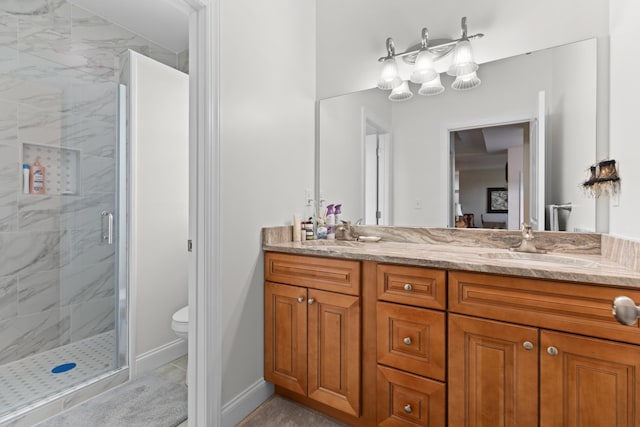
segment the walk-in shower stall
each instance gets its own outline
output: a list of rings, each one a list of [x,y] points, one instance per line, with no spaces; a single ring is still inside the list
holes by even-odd
[[[35,408],[63,399],[61,410],[75,402],[68,396],[88,385],[102,381],[127,368],[127,318],[126,142],[118,136],[123,128],[118,121],[125,91],[118,84],[120,54],[127,49],[133,49],[175,66],[176,55],[64,0],[0,0],[0,423],[22,416]],[[38,191],[38,164],[44,168],[44,192]]]

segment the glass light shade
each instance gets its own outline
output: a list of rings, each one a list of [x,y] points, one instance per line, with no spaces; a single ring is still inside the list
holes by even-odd
[[[456,45],[453,56],[452,62],[446,74],[457,77],[470,74],[478,70],[478,66],[474,60],[471,45],[468,40],[462,40]]]
[[[430,96],[437,95],[445,91],[445,89],[441,82],[440,75],[436,73],[436,77],[432,80],[428,82],[423,83],[420,88],[418,92],[421,95],[426,96]]]
[[[434,67],[434,64],[431,53],[425,49],[420,51],[417,56],[415,62],[414,68],[411,74],[410,79],[413,83],[420,84],[431,81],[436,78],[438,74]]]
[[[388,98],[392,101],[405,101],[412,98],[413,94],[410,90],[407,81],[403,81],[400,86],[394,88]]]
[[[451,85],[452,89],[460,91],[469,90],[479,86],[481,84],[481,80],[477,76],[476,72],[473,72],[466,75],[459,76],[455,80]]]
[[[384,60],[380,77],[377,87],[380,89],[387,90],[394,89],[402,84],[402,80],[400,77],[395,58],[388,58]]]

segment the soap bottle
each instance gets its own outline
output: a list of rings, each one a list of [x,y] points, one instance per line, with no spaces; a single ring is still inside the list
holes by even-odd
[[[334,205],[330,203],[327,207],[326,223],[327,227],[327,239],[330,240],[334,240],[335,238],[335,220]]]
[[[45,194],[45,169],[39,162],[39,158],[36,158],[36,160],[30,169],[30,184],[29,189],[31,194]]]

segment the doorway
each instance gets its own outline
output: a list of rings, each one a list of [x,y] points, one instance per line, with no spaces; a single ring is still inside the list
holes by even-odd
[[[453,182],[451,200],[456,227],[504,229],[518,229],[525,218],[529,209],[530,187],[530,121],[517,121],[505,124],[489,124],[454,130],[450,130],[450,157]]]
[[[379,121],[363,110],[363,198],[363,223],[367,225],[391,225],[390,199],[391,153],[391,132]]]

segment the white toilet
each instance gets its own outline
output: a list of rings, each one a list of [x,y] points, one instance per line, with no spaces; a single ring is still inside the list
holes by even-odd
[[[174,313],[172,317],[172,328],[176,335],[180,338],[187,340],[188,338],[188,324],[189,320],[188,311],[188,306],[185,306]]]
[[[174,313],[172,317],[172,328],[177,337],[184,339],[186,341],[188,340],[188,336],[189,316],[188,306],[185,306]],[[187,379],[188,377],[189,366],[187,361]]]

